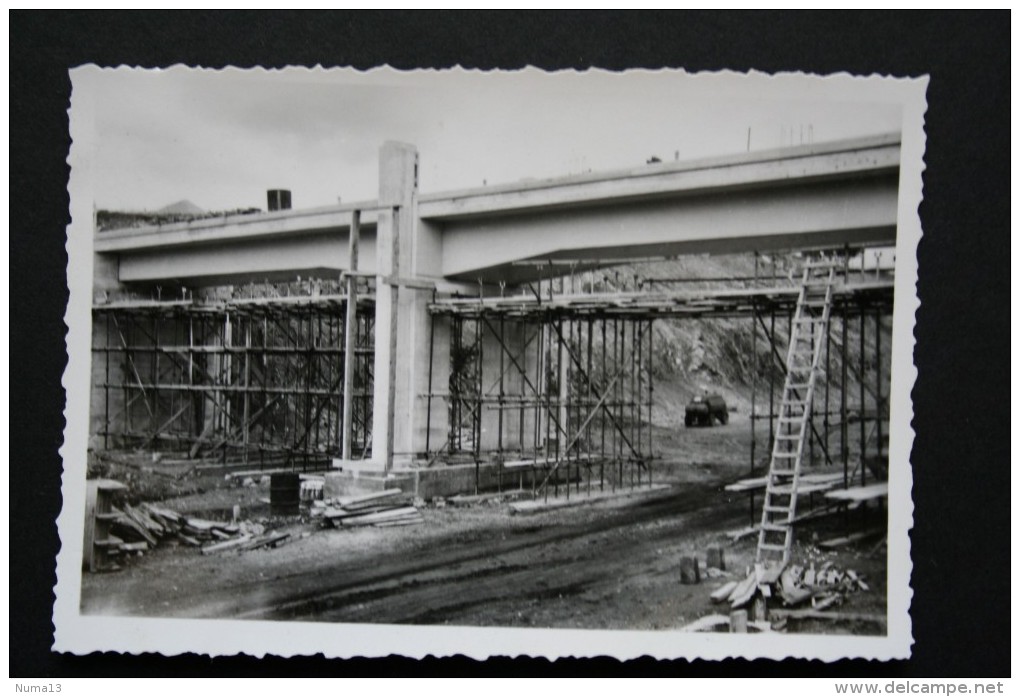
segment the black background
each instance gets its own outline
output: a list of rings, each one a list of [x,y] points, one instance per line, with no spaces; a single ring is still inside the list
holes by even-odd
[[[1005,676],[1010,674],[1009,266],[1009,96],[1009,13],[537,13],[118,13],[10,12],[11,389],[10,394],[10,676],[455,675],[602,675]],[[87,63],[152,67],[181,63],[211,67],[288,65],[505,68],[684,68],[690,71],[719,69],[930,76],[918,288],[915,411],[912,613],[915,642],[910,660],[889,662],[727,661],[723,662],[501,659],[481,663],[466,659],[274,659],[95,655],[80,657],[52,653],[52,609],[61,464],[57,452],[62,440],[66,252],[69,67]]]

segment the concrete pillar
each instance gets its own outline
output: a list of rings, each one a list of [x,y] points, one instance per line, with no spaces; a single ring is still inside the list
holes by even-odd
[[[396,280],[415,277],[416,200],[418,161],[416,149],[407,144],[386,142],[380,150],[379,183],[379,211],[377,223],[374,382],[372,461],[386,470],[409,460],[413,450],[411,420],[408,416],[414,402],[416,351],[422,348],[413,342],[420,339],[422,324],[427,325],[427,317],[422,317],[426,302],[417,296],[423,291],[395,285]]]

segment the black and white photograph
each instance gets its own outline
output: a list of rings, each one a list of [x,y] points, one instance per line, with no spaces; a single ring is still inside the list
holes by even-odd
[[[86,65],[71,70],[66,411],[55,624],[56,650],[342,657],[428,654],[706,658],[904,658],[910,652],[913,349],[927,79],[653,70],[539,71],[133,68]]]

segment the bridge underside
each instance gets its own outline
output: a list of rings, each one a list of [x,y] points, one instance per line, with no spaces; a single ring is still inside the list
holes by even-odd
[[[897,185],[895,175],[871,179],[821,183],[760,191],[747,191],[701,197],[651,201],[529,215],[502,216],[485,220],[447,221],[443,228],[443,275],[451,279],[513,285],[554,275],[535,261],[575,262],[580,268],[619,264],[631,259],[665,258],[690,254],[729,254],[788,250],[891,245],[895,243]]]
[[[493,463],[500,488],[504,474],[527,472],[531,486],[586,480],[604,486],[649,481],[654,463],[656,335],[662,321],[742,321],[753,345],[752,380],[779,381],[796,289],[776,278],[689,292],[599,290],[591,280],[578,294],[567,290],[562,277],[593,268],[692,254],[727,254],[829,249],[846,256],[866,247],[895,244],[899,146],[893,138],[840,146],[810,147],[695,164],[670,164],[620,173],[417,197],[417,154],[409,146],[387,145],[381,157],[379,202],[96,234],[96,268],[107,272],[94,314],[92,435],[99,447],[144,447],[178,450],[184,457],[323,468],[342,451],[386,473],[395,467],[460,461]],[[848,461],[850,415],[880,423],[884,409],[882,344],[892,306],[892,281],[848,273],[836,293],[834,328],[841,322],[840,351],[825,359],[843,403],[820,410],[816,441],[827,462]],[[855,338],[868,336],[878,358],[865,364],[865,340],[849,354],[848,322]],[[874,389],[847,400],[848,375]],[[838,449],[829,422],[841,424]]]

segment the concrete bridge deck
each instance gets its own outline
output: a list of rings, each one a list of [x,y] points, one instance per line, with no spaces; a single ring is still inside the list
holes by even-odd
[[[119,282],[204,285],[318,276],[333,278],[350,267],[348,241],[353,211],[361,211],[360,271],[376,272],[376,231],[380,214],[396,204],[413,208],[406,220],[413,249],[402,251],[413,264],[403,272],[439,280],[513,284],[538,279],[543,271],[526,260],[574,260],[589,267],[626,259],[694,253],[727,253],[830,246],[891,244],[895,239],[900,150],[898,134],[693,161],[646,165],[625,170],[422,195],[417,194],[416,167],[398,185],[410,189],[410,196],[383,195],[377,200],[321,208],[223,217],[176,224],[97,233],[94,251],[117,260]]]

